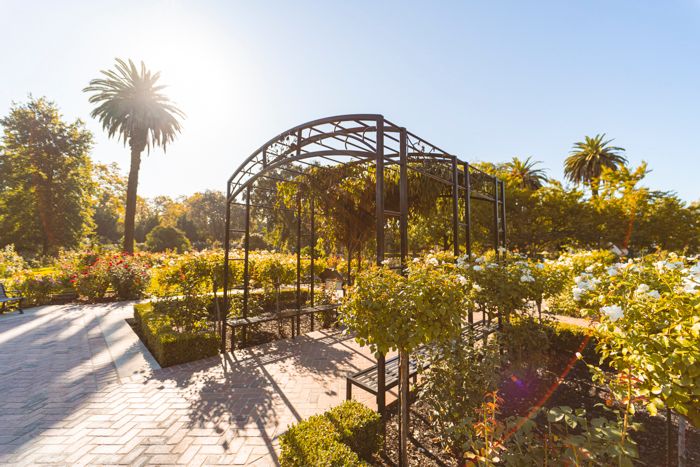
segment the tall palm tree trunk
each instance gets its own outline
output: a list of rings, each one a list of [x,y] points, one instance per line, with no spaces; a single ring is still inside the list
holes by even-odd
[[[131,148],[131,161],[127,187],[126,206],[124,225],[124,244],[123,248],[126,253],[134,253],[135,218],[137,195],[138,178],[139,174],[141,158],[141,153],[143,149],[132,143]]]

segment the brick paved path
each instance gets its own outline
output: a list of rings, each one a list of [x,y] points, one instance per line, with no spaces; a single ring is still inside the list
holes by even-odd
[[[87,306],[71,305],[42,307],[18,314],[0,316],[0,465],[107,465],[228,464],[273,465],[277,463],[278,436],[292,422],[320,412],[344,399],[345,375],[373,364],[368,352],[340,333],[317,332],[304,336],[237,352],[223,360],[217,357],[165,369],[157,368],[125,328],[119,314],[128,314],[131,304]],[[355,391],[368,405],[373,406],[371,396]]]

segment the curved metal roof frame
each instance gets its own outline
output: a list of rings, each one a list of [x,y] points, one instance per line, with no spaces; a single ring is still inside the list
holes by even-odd
[[[246,187],[250,186],[259,178],[279,169],[292,171],[288,168],[292,163],[313,159],[335,164],[344,164],[351,160],[375,160],[380,153],[388,164],[399,161],[401,150],[401,133],[406,132],[406,155],[410,170],[415,170],[446,184],[452,184],[451,174],[447,177],[430,171],[430,162],[452,163],[453,158],[457,160],[460,173],[468,169],[475,179],[472,196],[476,199],[492,200],[493,194],[490,188],[494,177],[475,169],[460,159],[386,119],[381,114],[347,114],[318,119],[290,128],[267,141],[249,156],[228,179],[227,194],[229,203],[235,201]],[[485,183],[477,183],[482,177]]]

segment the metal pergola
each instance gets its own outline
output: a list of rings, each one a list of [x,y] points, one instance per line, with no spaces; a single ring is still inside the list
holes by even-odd
[[[409,260],[409,244],[408,227],[410,211],[408,173],[414,171],[450,189],[452,246],[455,257],[463,252],[472,258],[472,201],[491,203],[493,207],[492,244],[498,255],[506,243],[505,189],[503,181],[477,169],[453,154],[447,152],[377,114],[349,114],[319,119],[302,124],[283,132],[266,142],[246,159],[228,180],[225,243],[224,286],[224,314],[221,327],[222,351],[226,350],[226,322],[231,292],[229,278],[232,261],[243,261],[243,292],[242,317],[247,317],[249,312],[250,277],[249,262],[252,208],[276,208],[272,206],[258,206],[251,203],[251,192],[259,181],[266,179],[276,181],[297,183],[298,200],[305,195],[304,175],[305,167],[357,163],[373,164],[376,172],[375,208],[376,232],[376,263],[381,265],[388,256],[400,258],[400,268]],[[312,194],[308,200],[309,237],[311,272],[309,283],[309,303],[314,307],[314,285],[313,268],[317,238],[314,217],[314,199]],[[295,215],[297,268],[296,287],[297,309],[301,309],[301,239],[302,207],[298,201]],[[386,205],[386,172],[398,168],[398,207]],[[389,219],[398,219],[399,241],[399,252],[387,252],[385,233]],[[378,356],[379,389],[376,402],[381,410],[385,406],[384,375],[384,355]],[[232,258],[232,238],[238,235],[243,239],[243,258]],[[232,210],[244,208],[243,229],[232,228]],[[291,178],[279,178],[280,173],[288,174]],[[296,324],[299,333],[299,317]]]

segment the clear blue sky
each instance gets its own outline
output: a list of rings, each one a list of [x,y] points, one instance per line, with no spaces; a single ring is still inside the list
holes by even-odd
[[[380,1],[259,1],[239,2],[189,1],[56,1],[0,0],[0,33],[2,41],[2,66],[0,70],[0,114],[5,115],[12,101],[23,101],[29,92],[55,100],[67,118],[82,118],[96,135],[94,158],[128,167],[128,150],[106,136],[89,116],[90,107],[81,89],[117,56],[144,60],[150,68],[161,70],[171,96],[188,115],[182,135],[164,155],[157,150],[143,161],[139,190],[143,196],[187,194],[209,188],[223,189],[229,174],[260,144],[284,129],[317,117],[347,113],[380,113],[443,148],[468,160],[504,161],[515,155],[540,159],[553,177],[562,177],[562,163],[574,141],[604,131],[625,149],[632,165],[647,160],[652,171],[646,184],[655,189],[674,190],[687,201],[700,200],[700,158],[696,135],[700,134],[700,1],[447,1],[400,2]]]

